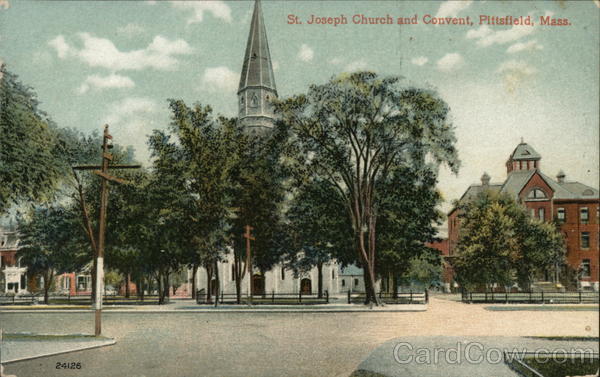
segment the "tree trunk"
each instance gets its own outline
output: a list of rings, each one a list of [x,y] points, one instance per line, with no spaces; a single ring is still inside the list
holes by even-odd
[[[164,290],[162,284],[162,274],[159,270],[157,277],[158,293],[158,303],[159,305],[163,305],[164,303]]]
[[[129,273],[126,273],[125,276],[125,296],[128,300],[130,297],[130,286],[129,288],[130,282],[130,277]]]
[[[207,284],[206,301],[207,305],[212,303],[212,267],[208,263],[205,267],[207,272]]]
[[[323,296],[323,275],[322,271],[323,267],[323,263],[322,262],[318,262],[320,263],[317,263],[318,277],[318,298],[322,298]]]
[[[198,269],[198,265],[196,264],[194,264],[192,268],[192,299],[196,300],[197,291],[196,293],[197,288],[196,283],[196,278]]]
[[[398,277],[396,273],[393,273],[392,278],[392,285],[393,283],[392,291],[394,299],[397,298],[398,294]]]
[[[49,291],[51,284],[52,273],[48,272],[44,274],[44,304],[48,305],[49,301]]]
[[[136,295],[139,300],[141,296],[141,286],[140,279],[136,279],[135,281],[136,291]]]
[[[217,307],[218,306],[220,290],[220,280],[218,268],[218,263],[216,260],[214,263],[215,285],[216,283],[215,292],[215,307]]]
[[[164,276],[164,289],[166,298],[169,299],[170,297],[170,289],[171,289],[169,281],[169,272],[167,271]]]
[[[241,282],[243,274],[241,270],[241,262],[239,256],[238,256],[234,254],[234,272],[236,291],[236,302],[237,304],[241,304]]]

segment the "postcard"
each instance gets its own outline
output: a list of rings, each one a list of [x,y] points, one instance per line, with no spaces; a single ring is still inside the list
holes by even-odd
[[[0,0],[0,375],[8,377],[55,376],[123,377],[266,376],[461,376],[599,376],[600,219],[599,185],[600,1],[368,1],[200,0],[194,1]]]

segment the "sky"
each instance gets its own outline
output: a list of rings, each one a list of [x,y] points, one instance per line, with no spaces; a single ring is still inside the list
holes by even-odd
[[[506,179],[505,161],[522,138],[542,155],[541,170],[553,178],[562,168],[568,179],[599,187],[599,71],[600,1],[327,1],[293,1],[263,0],[263,10],[279,98],[305,92],[311,83],[323,83],[344,71],[370,70],[382,75],[402,75],[406,84],[435,89],[450,106],[462,166],[457,176],[442,168],[438,185],[446,201],[441,209],[449,211],[451,201],[460,197],[470,184],[478,183],[485,170],[495,183]],[[108,122],[116,143],[134,146],[138,160],[147,161],[146,136],[154,129],[165,129],[169,123],[168,98],[211,105],[215,113],[235,117],[237,109],[236,94],[254,1],[88,1],[0,0],[0,60],[37,92],[42,108],[61,127],[73,127],[86,132],[99,131]],[[354,14],[370,17],[415,17],[417,25],[369,25],[352,23]],[[479,25],[480,15],[530,17],[534,25]],[[426,17],[470,17],[472,25],[435,25],[423,23]],[[323,17],[346,17],[348,23],[336,26],[307,24],[312,15]],[[569,20],[567,26],[540,26],[540,16]],[[287,24],[289,14],[297,16],[304,24]]]

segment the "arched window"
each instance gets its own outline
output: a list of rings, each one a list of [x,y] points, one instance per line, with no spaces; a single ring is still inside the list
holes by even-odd
[[[545,199],[548,197],[547,196],[544,191],[538,188],[534,188],[528,193],[527,198],[530,199]]]
[[[258,105],[258,96],[257,98],[256,94],[253,94],[251,98],[251,104],[250,102],[251,107],[257,107]]]

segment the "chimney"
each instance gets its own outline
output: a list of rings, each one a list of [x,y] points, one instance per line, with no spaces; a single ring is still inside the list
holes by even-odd
[[[485,172],[484,172],[481,178],[482,186],[485,187],[489,186],[490,180],[490,176]]]
[[[556,176],[558,183],[562,183],[561,184],[565,182],[565,178],[566,176],[565,174],[561,169]]]

